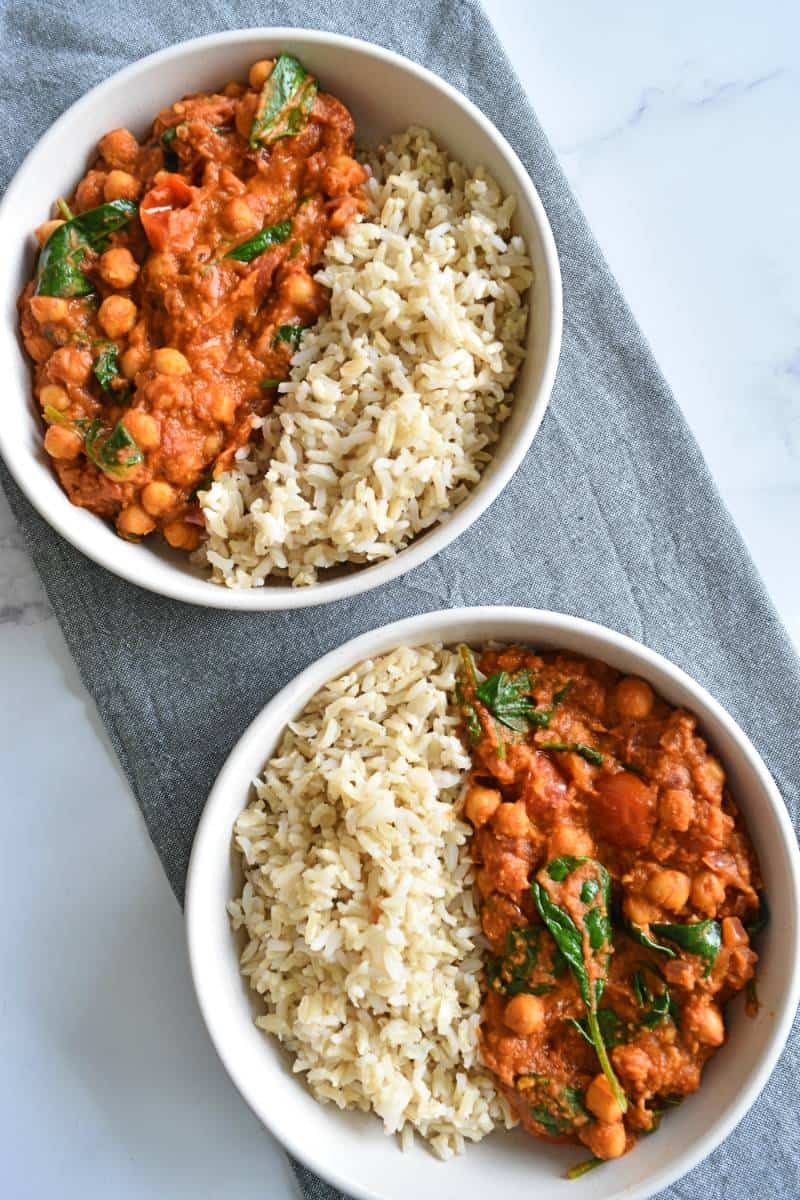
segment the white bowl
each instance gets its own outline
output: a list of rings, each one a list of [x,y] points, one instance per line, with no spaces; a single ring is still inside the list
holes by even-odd
[[[434,74],[396,54],[374,45],[329,33],[285,28],[234,31],[191,40],[150,56],[116,74],[90,92],[57,120],[24,161],[0,205],[0,239],[5,250],[0,261],[0,369],[5,380],[3,419],[0,423],[0,451],[18,484],[45,519],[84,554],[116,574],[153,592],[203,606],[244,610],[288,609],[334,601],[385,584],[436,554],[473,523],[506,485],[527,451],[546,410],[555,375],[561,339],[562,305],[560,273],[554,240],[541,202],[522,164],[504,138],[471,102]],[[70,504],[51,470],[42,445],[42,427],[31,393],[30,367],[18,337],[16,300],[33,269],[36,251],[32,228],[48,218],[54,198],[70,193],[88,165],[100,137],[111,128],[126,126],[142,137],[159,110],[186,93],[221,86],[230,78],[244,78],[251,63],[283,49],[293,52],[354,114],[359,142],[370,144],[413,123],[427,125],[454,155],[472,167],[483,163],[519,202],[513,227],[525,237],[535,270],[525,364],[517,381],[515,403],[491,464],[473,493],[446,519],[393,558],[302,589],[281,585],[237,592],[209,582],[182,555],[153,540],[134,546],[120,539],[105,521]]]
[[[681,1176],[715,1148],[743,1116],[765,1084],[788,1035],[800,993],[800,858],[786,808],[761,758],[737,724],[707,692],[672,663],[624,635],[570,616],[522,608],[472,608],[430,613],[394,623],[354,639],[307,668],[266,706],[237,743],[214,785],[198,829],[189,868],[186,913],[191,968],[202,1013],[218,1053],[246,1102],[289,1152],[334,1185],[363,1200],[482,1200],[487,1194],[520,1195],[552,1200],[643,1200]],[[323,684],[360,661],[401,645],[467,641],[476,645],[491,639],[570,650],[606,661],[617,669],[644,677],[667,701],[693,711],[727,772],[730,786],[759,855],[772,917],[760,941],[759,1014],[747,1018],[741,996],[728,1009],[729,1040],[705,1069],[701,1090],[666,1117],[656,1135],[642,1139],[632,1153],[566,1186],[564,1169],[587,1156],[579,1148],[547,1145],[518,1131],[494,1133],[456,1159],[442,1164],[420,1145],[403,1155],[375,1117],[343,1112],[315,1101],[276,1043],[254,1027],[254,1006],[238,967],[238,948],[224,908],[240,880],[231,847],[232,824],[249,799],[250,784],[274,749],[284,727]]]

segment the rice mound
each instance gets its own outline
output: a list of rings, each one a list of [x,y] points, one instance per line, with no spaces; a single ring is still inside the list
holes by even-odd
[[[304,336],[274,410],[262,422],[259,442],[240,452],[235,467],[200,495],[208,536],[197,556],[217,582],[236,588],[260,587],[269,575],[288,576],[295,585],[314,584],[319,570],[343,563],[366,563],[391,556],[463,501],[480,478],[510,410],[512,386],[523,358],[528,311],[523,298],[533,278],[524,241],[509,230],[515,203],[481,167],[471,173],[440,149],[426,130],[412,127],[370,158],[366,217],[327,244],[323,268],[316,277],[330,289],[330,310]]]
[[[237,819],[234,834],[246,878],[241,896],[228,903],[234,929],[246,932],[240,970],[267,1006],[255,1024],[284,1043],[317,1099],[376,1113],[406,1149],[417,1131],[445,1159],[500,1125],[511,1126],[514,1118],[478,1059],[477,1032],[480,1016],[480,924],[472,895],[473,867],[468,853],[469,827],[459,818],[457,802],[470,761],[457,733],[458,717],[451,704],[458,656],[437,646],[402,648],[363,663],[319,691],[289,727],[255,787],[256,797]]]

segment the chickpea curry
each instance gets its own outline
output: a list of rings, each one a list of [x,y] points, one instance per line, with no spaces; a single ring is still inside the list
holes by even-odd
[[[745,986],[754,1005],[753,981],[757,955],[749,943],[767,915],[754,850],[727,789],[723,768],[706,746],[690,713],[670,707],[641,679],[623,676],[605,664],[562,653],[536,653],[516,647],[486,651],[477,660],[463,647],[458,695],[464,731],[473,759],[464,812],[472,827],[482,928],[490,946],[480,1033],[481,1055],[527,1131],[550,1140],[584,1143],[595,1156],[572,1172],[573,1176],[631,1149],[638,1136],[654,1131],[665,1111],[699,1087],[703,1065],[726,1038],[723,1004]]]
[[[218,94],[192,94],[160,112],[143,143],[126,129],[115,129],[100,139],[97,159],[69,200],[58,201],[59,215],[36,230],[41,249],[35,276],[19,299],[23,342],[34,364],[34,387],[46,427],[44,446],[71,502],[113,520],[124,539],[137,540],[158,528],[174,547],[192,551],[204,532],[196,492],[231,464],[236,451],[250,439],[254,420],[269,411],[303,333],[327,306],[326,290],[312,277],[329,237],[343,230],[363,209],[364,168],[353,158],[353,119],[340,100],[319,91],[316,79],[290,54],[253,65],[247,86],[231,82]]]

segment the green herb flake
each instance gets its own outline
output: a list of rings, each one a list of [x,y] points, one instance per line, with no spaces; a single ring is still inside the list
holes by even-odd
[[[749,938],[752,939],[766,927],[770,919],[770,912],[766,894],[762,891],[758,893],[759,906],[755,914],[744,926]]]
[[[224,255],[224,259],[239,261],[249,263],[270,247],[285,242],[291,233],[291,220],[286,220],[260,230],[259,234],[235,247]],[[294,328],[286,325],[280,328]]]
[[[109,391],[114,380],[119,377],[118,349],[115,343],[111,342],[101,343],[100,351],[95,359],[92,370],[95,377],[104,391]]]
[[[597,1167],[602,1165],[606,1160],[595,1157],[593,1157],[569,1169],[566,1173],[565,1178],[570,1181],[576,1180]]]
[[[304,331],[304,327],[297,324],[286,324],[278,327],[273,340],[273,346],[276,347],[282,343],[291,345],[293,352],[298,348]]]
[[[595,748],[581,742],[554,741],[540,744],[539,749],[574,753],[580,756],[593,765],[600,766],[604,763],[604,755]]]

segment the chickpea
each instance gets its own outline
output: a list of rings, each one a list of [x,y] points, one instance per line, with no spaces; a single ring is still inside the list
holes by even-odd
[[[241,84],[235,81],[229,81],[223,89],[223,94],[228,97],[237,98],[242,95],[245,89]]]
[[[203,444],[203,452],[204,458],[208,460],[215,459],[222,449],[224,439],[222,434],[218,432],[207,435]]]
[[[108,202],[119,199],[134,200],[138,197],[141,189],[141,184],[134,176],[123,170],[114,169],[107,176],[104,185],[104,199]]]
[[[171,347],[165,347],[153,351],[151,358],[151,364],[154,370],[165,375],[180,376],[190,373],[191,369],[189,362],[181,352]]]
[[[68,301],[62,298],[46,296],[34,296],[30,302],[31,311],[37,322],[41,324],[50,322],[57,323],[65,321],[69,314]]]
[[[43,363],[49,358],[53,348],[51,343],[45,336],[29,336],[24,339],[25,350],[36,363]]]
[[[125,413],[122,419],[125,428],[140,448],[144,450],[155,449],[160,443],[161,435],[159,422],[153,416],[141,409],[133,408]]]
[[[527,1036],[536,1032],[543,1027],[545,1018],[545,1007],[541,997],[522,993],[509,1000],[504,1011],[504,1022],[512,1031],[522,1036]]]
[[[467,791],[464,808],[465,815],[475,828],[479,828],[488,822],[501,804],[502,800],[501,793],[496,789],[472,783]]]
[[[492,825],[499,835],[514,838],[523,838],[530,833],[531,827],[524,802],[520,800],[514,803],[502,803],[495,812],[492,819]]]
[[[250,69],[248,78],[250,87],[256,90],[261,90],[265,82],[271,75],[274,65],[274,60],[260,60],[253,64]]]
[[[606,1160],[622,1156],[625,1152],[627,1139],[623,1122],[608,1123],[599,1121],[589,1126],[582,1138],[596,1157]]]
[[[695,812],[695,804],[693,795],[688,789],[680,788],[667,788],[661,794],[659,801],[659,817],[662,823],[669,828],[683,833],[688,830],[694,818]]]
[[[645,925],[658,919],[659,913],[658,909],[638,894],[626,895],[623,902],[623,909],[628,920],[638,925]]]
[[[92,358],[88,352],[80,349],[76,346],[66,346],[60,348],[53,353],[48,362],[48,369],[52,378],[62,382],[83,385],[88,381],[92,366]]]
[[[703,870],[693,879],[691,887],[691,899],[693,907],[707,916],[715,916],[725,897],[725,886],[722,880],[711,871]]]
[[[245,138],[249,137],[250,130],[252,126],[253,120],[259,102],[259,98],[255,93],[251,92],[244,95],[236,109],[235,124],[237,131]]]
[[[300,306],[313,304],[317,291],[317,285],[311,276],[303,272],[295,272],[286,280],[285,293],[287,299],[291,304]]]
[[[214,418],[222,424],[232,424],[235,418],[236,406],[236,396],[222,386],[217,386],[212,389],[211,398],[211,411]]]
[[[201,540],[202,530],[198,527],[181,520],[177,520],[167,524],[163,530],[164,535],[169,544],[175,548],[190,551],[196,550]]]
[[[108,297],[102,302],[98,311],[98,320],[104,332],[111,338],[122,337],[132,329],[136,322],[138,314],[137,307],[134,302],[127,298],[119,295],[113,295]]]
[[[147,261],[147,276],[149,282],[156,283],[163,282],[170,277],[172,270],[172,265],[170,257],[166,252],[157,253],[151,254]]]
[[[55,230],[66,223],[61,219],[52,219],[40,225],[35,231],[35,235],[40,246],[44,245]]]
[[[149,515],[137,504],[131,504],[122,510],[117,519],[116,524],[120,533],[127,537],[136,538],[149,534],[155,527],[155,523]]]
[[[595,848],[593,840],[589,832],[570,825],[561,825],[551,834],[548,844],[548,859],[568,855],[579,857],[593,857]]]
[[[102,279],[112,287],[121,289],[130,287],[134,283],[139,272],[139,267],[130,251],[121,247],[112,247],[103,254],[99,261],[99,271]]]
[[[708,756],[705,760],[696,766],[694,770],[694,778],[699,791],[708,799],[716,803],[720,802],[725,781],[725,773],[720,763],[713,756]]]
[[[44,440],[44,446],[47,453],[54,459],[69,461],[77,459],[82,449],[82,440],[77,432],[60,425],[52,425],[47,430]]]
[[[61,412],[65,411],[69,404],[69,397],[67,391],[60,386],[53,384],[49,384],[42,387],[39,393],[39,401],[42,408],[52,408]]]
[[[75,193],[75,207],[77,212],[81,213],[100,205],[104,199],[104,188],[106,176],[106,172],[95,170],[90,170],[79,183]]]
[[[656,904],[673,912],[677,912],[684,907],[689,897],[691,885],[691,879],[685,874],[677,870],[667,869],[661,869],[654,872],[648,880],[645,889],[646,895]]]
[[[643,719],[650,715],[654,702],[654,694],[652,689],[646,681],[629,675],[619,681],[615,690],[615,699],[617,708],[622,718],[637,719]]]
[[[162,516],[175,506],[177,496],[177,492],[171,485],[164,481],[152,481],[143,488],[141,495],[142,505],[146,512],[155,517]]]
[[[148,357],[148,352],[144,349],[140,347],[129,347],[123,354],[120,360],[120,368],[123,375],[126,379],[132,380],[140,369],[142,369]]]
[[[244,233],[256,229],[260,223],[258,216],[244,198],[236,196],[226,202],[222,211],[222,219],[227,229],[234,233]]]
[[[694,1036],[696,1040],[703,1044],[716,1047],[722,1044],[725,1038],[725,1032],[724,1023],[720,1009],[713,1001],[700,997],[689,1000],[684,1007],[682,1014],[682,1025],[685,1031]]]
[[[135,137],[126,128],[119,128],[109,132],[101,138],[98,148],[101,155],[109,165],[115,168],[126,168],[134,164],[140,149],[139,144]]]
[[[601,1121],[606,1123],[613,1124],[621,1121],[623,1113],[612,1092],[606,1077],[601,1073],[593,1079],[586,1090],[585,1099],[585,1104],[589,1111]]]

